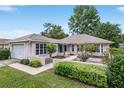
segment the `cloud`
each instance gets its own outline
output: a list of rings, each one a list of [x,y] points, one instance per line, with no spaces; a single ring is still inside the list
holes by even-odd
[[[17,38],[22,36],[34,33],[33,31],[25,30],[17,30],[13,31],[0,31],[0,38],[4,38],[11,39]]]
[[[9,6],[6,5],[0,5],[0,11],[8,12],[12,12],[18,9],[14,6],[9,5],[11,6],[7,5]]]
[[[122,7],[119,7],[116,9],[124,13],[124,6],[120,6]]]

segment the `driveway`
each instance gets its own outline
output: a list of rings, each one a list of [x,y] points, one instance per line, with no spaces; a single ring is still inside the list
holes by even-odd
[[[0,67],[1,67],[14,63],[19,62],[19,60],[15,59],[10,59],[6,60],[0,60]]]

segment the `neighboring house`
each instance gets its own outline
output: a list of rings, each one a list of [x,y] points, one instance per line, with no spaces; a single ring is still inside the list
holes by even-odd
[[[9,47],[9,43],[10,39],[0,39],[0,48],[8,48]]]
[[[98,56],[101,55],[102,55],[103,52],[107,51],[107,48],[108,50],[110,44],[113,43],[113,42],[103,39],[88,35],[84,34],[80,35],[76,35],[70,36],[66,38],[62,39],[59,40],[45,37],[38,34],[33,34],[25,36],[12,40],[10,43],[11,54],[12,58],[16,58],[20,59],[27,58],[37,57],[48,56],[47,50],[46,47],[49,42],[54,43],[58,46],[56,48],[57,52],[53,54],[56,55],[57,55],[57,54],[65,52],[65,54],[78,54],[80,51],[80,46],[86,43],[90,43],[98,45],[97,46],[97,50],[94,54]]]

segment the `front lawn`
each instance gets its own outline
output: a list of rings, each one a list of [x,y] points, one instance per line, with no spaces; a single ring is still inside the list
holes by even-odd
[[[0,68],[0,88],[86,88],[93,87],[95,86],[90,86],[80,82],[67,78],[54,74],[54,70],[49,70],[47,71],[34,76],[28,74],[12,68],[5,66],[7,67],[4,67]]]

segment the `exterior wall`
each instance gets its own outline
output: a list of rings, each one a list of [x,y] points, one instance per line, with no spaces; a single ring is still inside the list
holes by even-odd
[[[24,44],[25,49],[25,53],[23,54],[25,54],[25,58],[29,58],[30,59],[36,57],[41,57],[39,58],[45,57],[49,57],[49,56],[48,52],[47,54],[44,54],[36,55],[36,43],[41,43],[39,42],[25,42],[21,43],[11,43],[10,45],[10,49],[12,52],[12,45],[15,44]],[[81,52],[78,52],[77,45],[74,45],[74,51],[72,51],[72,45],[66,45],[66,50],[68,50],[64,53],[67,55],[70,54],[77,54]],[[107,51],[109,47],[109,44],[103,44],[103,52]],[[101,43],[100,46],[100,52],[96,52],[92,54],[94,55],[101,56],[102,55],[101,48]],[[58,44],[55,45],[57,46],[56,49],[57,50],[56,53],[52,54],[54,56],[61,54],[58,52]],[[64,54],[62,53],[61,53],[62,55]],[[64,48],[64,45],[63,46]]]
[[[108,51],[109,47],[110,49],[109,44],[103,44],[103,50],[104,52]]]

